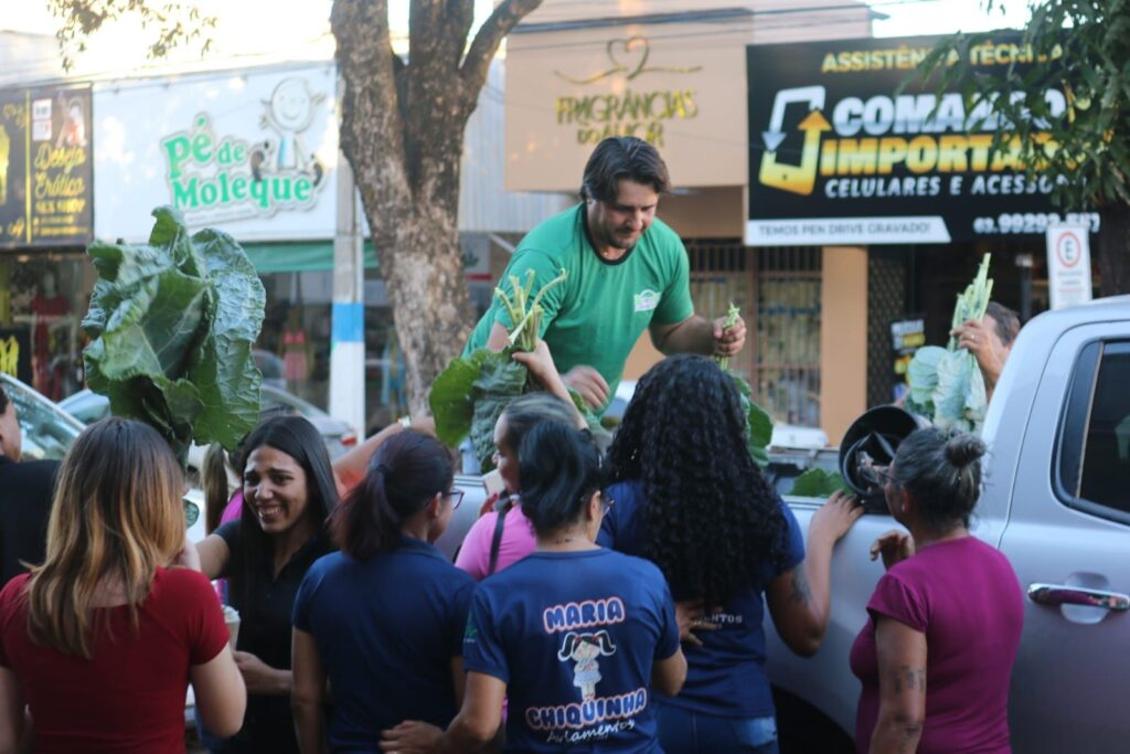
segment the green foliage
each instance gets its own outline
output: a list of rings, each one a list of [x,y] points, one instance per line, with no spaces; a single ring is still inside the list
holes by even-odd
[[[510,402],[524,393],[541,389],[531,378],[526,367],[510,358],[515,351],[532,351],[536,347],[542,314],[540,302],[544,292],[566,280],[566,272],[562,269],[560,274],[531,297],[534,284],[534,272],[530,271],[523,286],[515,275],[510,278],[512,294],[508,294],[500,287],[494,291],[515,325],[509,336],[510,346],[498,353],[482,347],[466,357],[456,358],[434,381],[429,396],[429,404],[436,423],[437,437],[453,448],[469,436],[475,453],[484,471],[493,466],[493,431],[499,417]],[[570,390],[570,397],[594,435],[607,437],[607,433],[599,419],[575,391]]]
[[[819,468],[810,468],[795,479],[793,486],[788,494],[795,496],[826,498],[838,491],[848,491],[846,486],[840,474],[834,471],[829,471]]]
[[[759,466],[765,468],[769,461],[767,449],[771,441],[772,433],[772,420],[769,414],[752,399],[752,389],[746,380],[733,372],[728,372],[738,389],[742,406],[747,418],[747,446],[751,455]]]
[[[740,316],[740,309],[732,302],[730,302],[727,313],[726,319],[722,326],[724,330],[730,329],[736,325]],[[723,356],[715,356],[716,363],[725,371],[728,371],[729,365],[729,357]]]
[[[455,359],[434,381],[429,396],[429,404],[436,423],[437,437],[448,446],[456,446],[469,436],[475,454],[484,472],[493,467],[492,456],[495,448],[493,438],[495,424],[509,403],[525,393],[542,389],[530,379],[527,368],[510,357],[516,348],[507,348],[499,353],[482,347],[468,356]],[[607,431],[579,394],[570,389],[570,398],[596,437],[607,437]]]
[[[149,3],[139,0],[120,2],[113,0],[48,0],[48,7],[55,16],[62,19],[62,25],[56,35],[62,48],[63,67],[68,70],[73,66],[75,56],[86,49],[86,39],[108,22],[115,22],[128,16],[138,19],[144,29],[155,35],[148,41],[147,55],[151,59],[160,59],[176,48],[199,43],[202,55],[208,52],[212,42],[210,35],[217,25],[217,17],[202,13],[193,2],[178,2],[171,0]]]
[[[229,235],[207,228],[190,237],[179,212],[164,206],[153,211],[156,222],[147,245],[92,243],[87,250],[99,275],[82,326],[92,340],[83,352],[89,388],[110,398],[112,414],[144,420],[156,428],[184,461],[189,444],[218,442],[230,449],[258,422],[261,376],[251,357],[252,346],[258,336],[264,315],[265,290],[244,252]]]
[[[534,270],[528,270],[524,287],[516,275],[511,275],[509,279],[512,293],[508,294],[501,286],[495,288],[495,295],[500,301],[514,325],[514,329],[509,333],[509,342],[519,350],[529,352],[535,349],[540,333],[540,323],[544,313],[540,303],[546,292],[567,280],[567,271],[562,267],[558,276],[542,287],[536,294],[532,294],[536,274]]]
[[[908,367],[907,375],[909,390],[906,409],[925,417],[939,427],[975,431],[979,430],[987,405],[987,398],[983,378],[973,355],[963,348],[957,348],[957,339],[951,336],[947,348],[929,346],[918,349]],[[990,299],[993,283],[988,277],[990,254],[985,254],[975,279],[957,298],[952,323],[953,329],[967,321],[983,319]]]
[[[772,420],[768,413],[754,401],[751,387],[746,380],[739,375],[729,370],[729,357],[715,356],[715,360],[719,367],[731,377],[739,391],[742,407],[747,418],[747,429],[748,433],[747,444],[750,452],[755,461],[763,468],[768,465],[768,457],[767,448],[771,441],[772,431]],[[736,325],[740,316],[740,309],[730,302],[723,328],[727,329]]]
[[[1125,0],[1048,0],[1032,5],[1030,19],[1023,33],[1022,49],[1030,46],[1032,62],[987,67],[975,65],[980,50],[993,40],[993,33],[961,34],[945,39],[921,65],[920,73],[934,77],[940,92],[960,81],[970,117],[975,102],[989,103],[988,111],[969,124],[974,127],[995,116],[1010,127],[994,131],[994,150],[1007,152],[1016,149],[1031,178],[1037,171],[1058,182],[1053,197],[1066,210],[1082,210],[1116,204],[1130,205],[1130,3]],[[1067,105],[1065,113],[1054,115],[1044,94],[1050,88],[1064,93]],[[1001,7],[1001,0],[985,0],[986,8]]]

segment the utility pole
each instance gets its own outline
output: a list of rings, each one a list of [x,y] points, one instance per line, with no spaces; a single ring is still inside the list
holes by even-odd
[[[339,152],[336,173],[336,222],[333,251],[333,289],[329,405],[329,413],[353,426],[359,439],[364,439],[366,419],[365,396],[364,288],[363,241],[356,205],[355,187],[351,168],[343,153]]]

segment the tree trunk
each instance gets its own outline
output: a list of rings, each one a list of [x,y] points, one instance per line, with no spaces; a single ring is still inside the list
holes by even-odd
[[[1130,205],[1117,201],[1100,209],[1101,229],[1098,238],[1096,261],[1101,277],[1101,296],[1109,296],[1130,293]]]
[[[471,322],[455,213],[428,211],[428,199],[421,198],[414,210],[399,223],[395,247],[380,249],[382,266],[386,258],[395,257],[395,265],[386,280],[398,339],[405,357],[409,403],[412,414],[431,413],[427,405],[427,396],[434,378],[459,354],[469,334]]]
[[[543,0],[502,0],[467,47],[473,4],[464,0],[410,0],[410,54],[406,62],[393,53],[389,32],[387,0],[334,0],[330,23],[337,43],[337,61],[344,86],[341,102],[341,147],[353,169],[394,314],[396,333],[405,359],[410,409],[413,414],[431,413],[426,402],[432,381],[463,348],[472,324],[458,236],[458,202],[463,133],[488,73],[490,62],[506,34]]]

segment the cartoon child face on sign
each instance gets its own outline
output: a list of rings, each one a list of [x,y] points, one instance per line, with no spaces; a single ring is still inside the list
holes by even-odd
[[[615,654],[616,648],[608,632],[603,630],[595,633],[580,634],[573,632],[567,633],[557,658],[562,661],[572,660],[575,664],[573,685],[581,689],[583,701],[590,701],[595,698],[595,686],[602,678],[599,669],[598,657]]]
[[[325,98],[324,94],[311,92],[307,80],[296,77],[289,77],[276,84],[269,101],[264,101],[265,111],[262,117],[262,126],[274,129],[280,137],[276,152],[276,168],[280,171],[293,169],[306,170],[313,160],[313,155],[309,155],[303,143],[301,135],[313,122],[317,107]]]
[[[287,130],[294,131],[301,131],[308,127],[312,121],[314,109],[314,97],[309,91],[305,80],[297,78],[288,78],[278,84],[272,94],[270,106],[271,114],[277,125]]]

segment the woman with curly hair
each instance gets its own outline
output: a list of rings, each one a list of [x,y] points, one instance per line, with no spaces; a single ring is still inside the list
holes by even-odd
[[[863,511],[850,496],[836,494],[814,515],[809,525],[807,558],[798,523],[761,474],[746,446],[746,418],[735,383],[711,359],[681,354],[662,361],[642,377],[609,452],[612,478],[609,494],[616,502],[602,523],[600,544],[654,561],[663,572],[680,607],[680,626],[687,645],[688,678],[680,695],[658,698],[660,740],[666,753],[735,751],[777,752],[776,727],[770,688],[764,669],[763,592],[778,633],[791,649],[804,657],[815,653],[824,637],[829,611],[829,569],[832,549]],[[701,638],[688,629],[702,630]]]

